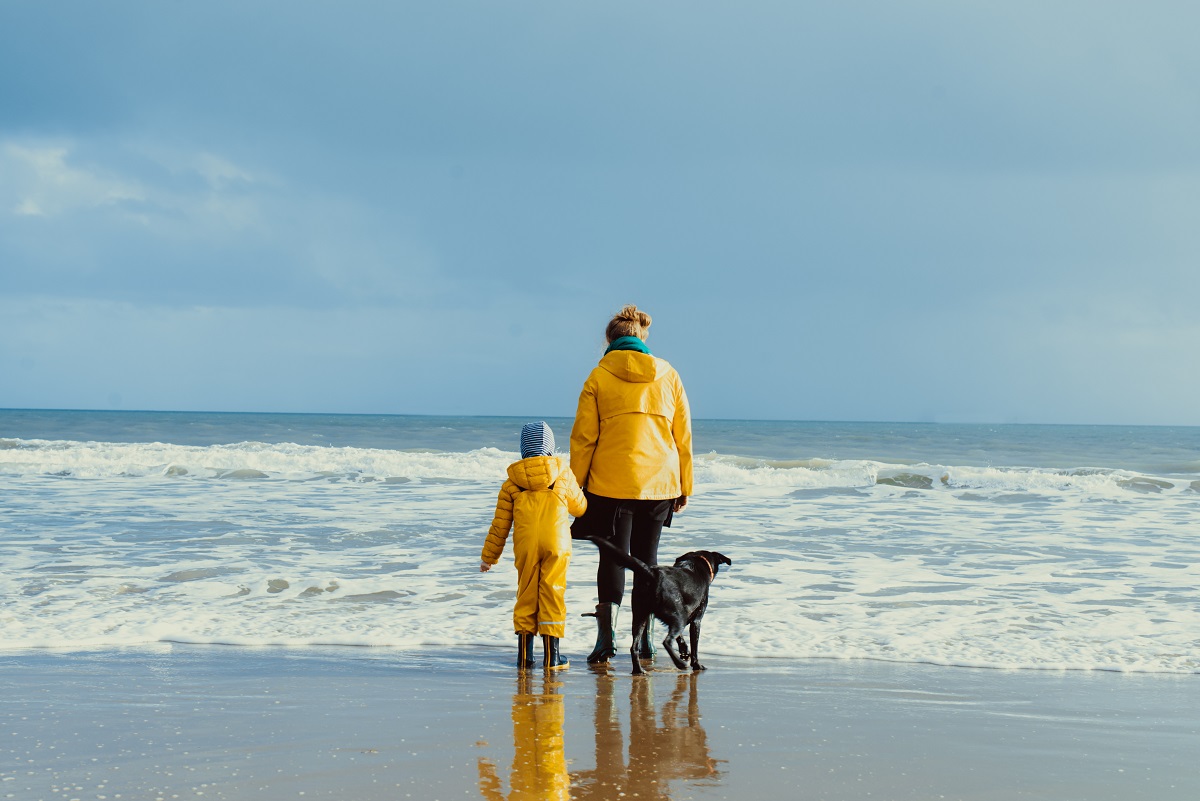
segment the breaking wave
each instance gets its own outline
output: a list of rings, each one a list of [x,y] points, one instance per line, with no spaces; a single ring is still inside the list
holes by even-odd
[[[463,452],[412,451],[249,442],[228,445],[188,446],[163,443],[125,443],[0,439],[0,474],[56,476],[84,479],[121,477],[140,478],[153,477],[243,480],[387,482],[433,480],[491,481],[503,476],[507,466],[520,455],[490,447]],[[974,490],[1027,493],[1148,494],[1200,491],[1200,480],[1141,474],[1119,469],[1091,467],[1068,469],[911,464],[901,465],[869,460],[838,460],[820,459],[768,460],[714,453],[696,455],[695,469],[696,484],[775,487],[815,490],[862,489],[874,487],[924,491],[953,491]]]

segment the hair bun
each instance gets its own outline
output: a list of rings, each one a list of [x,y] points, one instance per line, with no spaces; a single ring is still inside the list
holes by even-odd
[[[644,328],[651,326],[651,316],[647,313],[638,309],[635,305],[629,304],[624,306],[616,316],[617,319],[633,322]]]
[[[652,321],[651,315],[638,309],[635,305],[629,304],[622,307],[609,323],[606,329],[606,336],[609,342],[623,336],[634,336],[644,339]]]

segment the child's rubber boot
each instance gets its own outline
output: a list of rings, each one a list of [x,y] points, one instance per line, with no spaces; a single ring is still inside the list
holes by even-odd
[[[656,653],[653,636],[654,624],[654,619],[652,618],[647,622],[638,650],[638,655],[640,660],[653,660]]]
[[[518,633],[518,658],[517,665],[518,669],[534,669],[534,641],[535,635],[531,633]]]
[[[597,636],[594,649],[586,658],[588,664],[601,664],[606,663],[616,655],[615,631],[620,605],[613,603],[598,603],[594,613],[586,613],[582,616],[592,616],[596,618],[597,624]]]
[[[557,670],[569,668],[569,660],[560,655],[559,650],[559,638],[548,635],[542,635],[544,653],[543,666],[546,670]]]

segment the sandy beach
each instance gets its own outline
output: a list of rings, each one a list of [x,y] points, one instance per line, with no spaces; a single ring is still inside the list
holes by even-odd
[[[624,656],[609,670],[589,670],[576,654],[570,671],[519,675],[499,648],[433,653],[346,647],[295,649],[165,645],[159,647],[88,652],[21,652],[0,656],[0,797],[19,799],[341,798],[348,799],[656,798],[955,799],[1194,799],[1200,791],[1194,756],[1200,752],[1200,684],[1196,677],[1085,672],[1002,671],[844,660],[789,661],[711,658],[708,672],[694,676],[661,667],[643,679],[632,678]]]

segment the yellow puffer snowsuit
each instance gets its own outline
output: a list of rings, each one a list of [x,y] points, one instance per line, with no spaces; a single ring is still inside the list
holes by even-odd
[[[678,374],[666,360],[638,351],[620,350],[607,353],[589,375],[581,392],[570,440],[570,465],[579,483],[593,494],[610,498],[664,500],[692,494],[693,480],[691,420],[687,397]]]
[[[510,529],[513,530],[514,552],[518,574],[518,593],[513,615],[514,628],[517,633],[535,633],[563,638],[566,618],[565,595],[566,575],[572,549],[570,533],[571,516],[582,516],[588,504],[573,474],[558,456],[534,456],[514,463],[508,467],[508,478],[500,490],[494,516],[481,555],[484,562],[495,566],[503,551]]]

